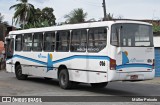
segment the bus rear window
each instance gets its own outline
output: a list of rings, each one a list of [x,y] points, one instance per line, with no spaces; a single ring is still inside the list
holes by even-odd
[[[150,46],[153,46],[153,40],[152,27],[148,25],[137,24],[133,24],[125,23],[123,24],[116,24],[112,25],[111,38],[111,44],[115,46],[126,47],[133,47],[148,46],[146,47]]]

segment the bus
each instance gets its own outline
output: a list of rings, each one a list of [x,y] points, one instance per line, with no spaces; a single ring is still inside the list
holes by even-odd
[[[9,72],[15,73],[17,80],[23,80],[30,76],[35,76],[42,77],[46,79],[58,79],[60,87],[64,89],[70,88],[79,83],[89,83],[92,87],[97,88],[102,88],[107,86],[108,82],[117,81],[137,81],[153,79],[155,74],[154,63],[154,53],[153,38],[152,25],[148,23],[144,22],[127,20],[109,21],[97,22],[74,24],[70,24],[58,26],[49,27],[41,28],[35,28],[22,30],[12,31],[9,34],[5,39],[6,45],[6,71]]]

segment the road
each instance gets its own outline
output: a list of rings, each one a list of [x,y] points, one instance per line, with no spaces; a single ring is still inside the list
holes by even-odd
[[[57,80],[45,80],[44,78],[36,77],[30,77],[26,80],[18,80],[16,79],[14,74],[10,73],[6,73],[5,71],[0,71],[0,96],[160,96],[160,84],[151,84],[132,82],[110,82],[106,88],[102,89],[95,89],[89,86],[91,85],[87,84],[81,84],[76,87],[76,88],[68,90],[64,90],[60,88]]]

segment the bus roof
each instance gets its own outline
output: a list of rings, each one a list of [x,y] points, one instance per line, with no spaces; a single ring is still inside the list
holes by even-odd
[[[112,25],[112,24],[121,23],[133,23],[137,24],[135,23],[139,24],[152,25],[149,23],[137,21],[125,20],[116,20],[114,21],[107,21],[95,22],[85,23],[73,24],[69,24],[58,26],[45,27],[41,28],[34,28],[22,30],[18,30],[9,32],[9,35],[21,34],[28,33],[44,32],[48,31],[52,31],[65,30],[77,29],[81,29],[95,27],[108,27]]]

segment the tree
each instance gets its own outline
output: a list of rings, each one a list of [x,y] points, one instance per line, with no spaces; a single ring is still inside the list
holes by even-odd
[[[53,13],[54,9],[53,11],[53,8],[45,7],[45,8],[41,10],[42,9],[36,8],[38,9],[34,9],[34,15],[30,16],[29,20],[28,18],[28,22],[24,27],[25,29],[32,28],[47,27],[55,25],[55,21],[56,19],[54,14]]]
[[[107,13],[107,19],[109,20],[113,20],[114,18],[113,14],[109,13],[108,15]]]
[[[28,23],[26,24],[31,24],[37,22],[41,20],[41,16],[42,14],[41,9],[37,8],[38,9],[34,9],[34,15],[31,15],[28,20]]]
[[[24,29],[35,28],[45,27],[49,27],[50,26],[48,20],[40,21],[39,19],[39,21],[31,23],[27,23],[24,27]]]
[[[44,22],[44,20],[48,20],[49,25],[51,26],[55,25],[55,21],[56,19],[54,14],[53,13],[54,9],[53,11],[53,8],[45,7],[46,8],[42,9],[42,13],[41,18]]]
[[[2,23],[2,22],[4,18],[4,17],[0,12],[0,23]]]
[[[6,26],[8,26],[9,25],[7,21],[3,21],[4,17],[5,16],[0,13],[0,23]]]
[[[24,26],[27,22],[30,16],[32,16],[34,13],[34,6],[32,4],[28,3],[28,0],[16,0],[20,2],[20,3],[14,5],[9,8],[9,9],[13,9],[14,7],[15,11],[13,18],[16,20],[16,25],[18,23],[23,24],[23,29],[24,27]]]
[[[81,23],[85,22],[86,16],[87,18],[87,13],[84,12],[82,8],[77,8],[79,9],[75,9],[68,14],[63,17],[66,18],[66,22],[72,24],[77,23]]]
[[[153,32],[160,32],[160,25],[155,23],[151,23],[153,24]]]

